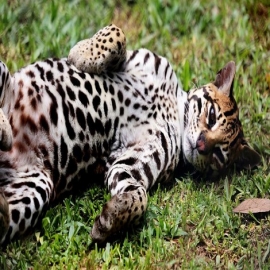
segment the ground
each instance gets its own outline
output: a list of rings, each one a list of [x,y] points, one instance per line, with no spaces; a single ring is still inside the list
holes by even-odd
[[[169,58],[185,90],[205,83],[213,79],[216,72],[230,60],[234,60],[238,66],[235,82],[235,96],[241,111],[240,117],[242,121],[246,137],[250,143],[263,157],[262,164],[252,172],[236,172],[217,181],[195,181],[190,177],[176,179],[175,184],[169,187],[158,187],[152,191],[147,212],[144,219],[139,226],[130,229],[103,247],[92,245],[89,234],[94,218],[109,197],[107,192],[96,187],[79,195],[68,197],[60,204],[50,209],[44,218],[40,227],[25,239],[14,242],[1,250],[0,259],[1,269],[199,269],[270,269],[270,218],[268,214],[256,216],[233,214],[232,209],[246,198],[256,197],[269,198],[270,182],[270,96],[270,8],[269,1],[243,0],[239,1],[227,0],[226,5],[219,1],[174,0],[132,1],[111,0],[93,1],[66,0],[60,1],[21,1],[11,0],[0,3],[0,59],[6,62],[12,72],[31,62],[53,56],[59,57],[67,56],[70,49],[77,41],[90,37],[102,27],[113,22],[124,30],[127,38],[128,49],[145,47]]]

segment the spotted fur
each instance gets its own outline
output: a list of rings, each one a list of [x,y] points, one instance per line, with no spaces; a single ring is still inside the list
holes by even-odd
[[[32,64],[11,75],[4,64],[0,62],[0,102],[2,109],[0,113],[0,150],[0,238],[4,242],[23,234],[35,226],[38,220],[50,205],[62,194],[73,189],[80,178],[90,182],[99,174],[103,176],[104,183],[113,197],[105,204],[101,213],[95,220],[91,234],[93,239],[101,242],[131,222],[136,222],[147,209],[147,192],[154,184],[171,179],[178,163],[191,163],[198,171],[218,170],[226,168],[232,163],[236,162],[246,167],[256,165],[259,160],[258,154],[248,146],[244,139],[236,103],[232,95],[232,88],[235,69],[234,63],[230,62],[218,74],[215,82],[186,93],[181,89],[176,76],[169,62],[165,59],[146,49],[142,49],[120,53],[118,58],[111,60],[109,52],[101,62],[98,58],[86,63],[93,66],[98,66],[98,74],[89,71],[88,67],[80,64],[87,53],[82,45],[75,47],[69,59],[50,59]],[[115,32],[111,26],[104,30],[106,41],[99,40],[102,30],[94,39],[93,43],[85,42],[86,50],[91,50],[91,44],[106,45],[110,40],[110,34],[116,44]],[[99,46],[100,54],[105,53],[105,49]]]

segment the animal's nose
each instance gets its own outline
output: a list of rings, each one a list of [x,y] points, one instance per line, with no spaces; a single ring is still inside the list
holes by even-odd
[[[208,154],[209,151],[208,151],[206,143],[206,138],[204,133],[202,132],[201,132],[196,142],[196,148],[200,154],[204,155]]]

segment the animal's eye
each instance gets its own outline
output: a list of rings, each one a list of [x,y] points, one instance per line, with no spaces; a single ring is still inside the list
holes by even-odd
[[[209,112],[208,121],[209,128],[211,128],[215,125],[216,121],[216,116],[214,107],[213,104],[210,108]]]

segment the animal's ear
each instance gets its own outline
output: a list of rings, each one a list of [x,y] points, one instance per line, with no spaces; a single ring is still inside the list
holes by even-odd
[[[251,169],[258,165],[260,163],[261,159],[260,155],[244,141],[243,142],[239,148],[239,155],[236,161],[236,165],[241,169]]]
[[[230,62],[226,64],[224,68],[219,71],[216,76],[214,83],[222,93],[228,96],[232,96],[233,88],[233,83],[236,70],[235,62],[231,61]]]

